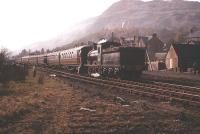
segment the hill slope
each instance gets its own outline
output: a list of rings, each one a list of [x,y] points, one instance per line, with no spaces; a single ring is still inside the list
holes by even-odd
[[[76,30],[72,30],[72,32],[68,32],[57,38],[55,46],[60,46],[73,40],[77,40],[81,38],[81,41],[85,41],[90,40],[96,41],[100,38],[110,35],[111,32],[113,32],[118,36],[123,36],[128,37],[126,36],[141,35],[150,35],[155,32],[159,35],[159,37],[166,43],[170,43],[173,39],[178,40],[191,34],[191,30],[193,32],[200,30],[200,2],[188,1],[179,0],[167,1],[158,0],[146,2],[141,1],[137,0],[122,0],[115,3],[109,8],[101,15],[97,17],[82,23],[79,25],[84,25],[84,28],[76,28]]]
[[[181,1],[176,0],[171,2],[167,1],[157,1],[159,0],[147,2],[130,0],[122,0],[114,4],[99,17],[94,24],[92,28],[94,30],[99,30],[107,28],[111,29],[114,28],[122,28],[120,27],[130,28],[134,27],[143,28],[162,29],[173,30],[182,28],[187,29],[185,28],[200,27],[200,2],[184,1],[179,0]]]
[[[145,2],[137,0],[122,0],[116,3],[115,3],[100,16],[96,20],[93,24],[87,31],[94,33],[107,29],[106,30],[116,31],[114,30],[117,29],[123,31],[130,31],[130,30],[134,31],[133,34],[146,35],[152,34],[153,32],[157,32],[160,36],[162,40],[166,42],[173,38],[177,36],[189,36],[191,29],[200,30],[200,2],[178,0],[168,1],[157,0],[155,1]]]

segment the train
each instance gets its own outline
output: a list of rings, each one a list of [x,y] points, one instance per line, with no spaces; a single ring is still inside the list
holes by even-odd
[[[82,74],[86,74],[91,76],[94,74],[98,74],[98,76],[107,77],[111,77],[125,79],[134,79],[139,77],[145,68],[145,49],[136,47],[128,46],[121,45],[119,42],[115,42],[107,40],[102,40],[97,43],[90,45],[85,45],[54,52],[38,55],[32,55],[26,56],[16,59],[16,62],[26,64],[32,65],[52,67],[66,70],[75,73]]]

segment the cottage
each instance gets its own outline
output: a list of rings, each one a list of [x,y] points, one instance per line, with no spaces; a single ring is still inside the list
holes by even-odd
[[[178,71],[187,71],[189,67],[190,68],[194,68],[194,66],[199,66],[200,64],[200,45],[194,44],[174,44],[173,46],[172,44],[167,54],[166,59],[166,65],[167,69],[172,69]]]
[[[146,37],[140,37],[138,38],[138,42],[136,43],[136,47],[145,47],[147,50],[149,58],[151,61],[155,61],[156,60],[155,55],[155,53],[162,52],[163,52],[164,44],[159,38],[158,38],[156,33],[155,32],[152,36]]]

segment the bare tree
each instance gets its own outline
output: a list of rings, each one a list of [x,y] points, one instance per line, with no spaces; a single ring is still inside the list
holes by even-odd
[[[40,53],[43,54],[44,54],[45,51],[44,48],[42,48]]]
[[[29,54],[27,50],[25,49],[23,49],[20,54],[20,56],[27,56]]]
[[[48,48],[46,51],[47,53],[51,52]]]
[[[27,75],[27,69],[29,69],[25,66],[13,64],[14,63],[9,61],[11,61],[10,58],[11,53],[10,53],[8,49],[4,48],[0,49],[0,83],[4,84],[3,85],[3,86],[7,86],[8,82],[11,80],[25,80],[25,76]]]
[[[9,53],[8,49],[4,48],[3,47],[0,51],[0,67],[4,66],[2,65],[5,64],[9,57]]]

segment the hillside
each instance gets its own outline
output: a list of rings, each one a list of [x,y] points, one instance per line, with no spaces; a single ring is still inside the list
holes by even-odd
[[[157,1],[159,0],[147,2],[128,0],[122,0],[117,3],[114,4],[101,15],[94,24],[93,27],[95,30],[99,30],[107,28],[111,29],[116,28],[121,28],[123,24],[123,28],[133,28],[131,27],[143,28],[162,29],[173,30],[177,29],[184,28],[184,29],[194,27],[192,26],[200,27],[200,4],[199,2],[179,1],[176,0],[171,2],[167,1]]]
[[[141,1],[137,0],[122,0],[115,3],[109,8],[99,16],[90,20],[88,20],[78,25],[82,26],[74,29],[76,30],[70,30],[60,36],[53,42],[54,46],[60,46],[68,43],[74,40],[86,41],[89,40],[96,41],[105,36],[109,36],[111,32],[114,32],[116,36],[122,36],[126,37],[136,35],[150,35],[155,32],[157,33],[162,40],[166,43],[170,44],[173,40],[178,41],[182,41],[183,38],[188,36],[193,32],[200,30],[200,2],[188,1],[179,0],[167,1],[158,0],[146,2]]]
[[[177,0],[169,1],[165,1],[159,0],[147,2],[131,0],[122,0],[116,3],[115,3],[100,16],[97,19],[93,25],[88,29],[92,32],[97,32],[103,29],[107,29],[111,30],[116,29],[124,31],[136,30],[134,34],[138,34],[143,35],[151,34],[156,31],[165,42],[174,37],[178,34],[182,34],[184,36],[190,35],[190,30],[195,28],[195,30],[200,29],[200,2],[187,1]]]

